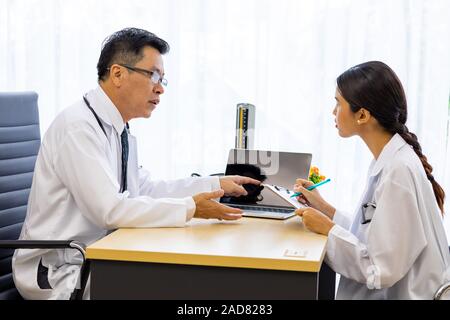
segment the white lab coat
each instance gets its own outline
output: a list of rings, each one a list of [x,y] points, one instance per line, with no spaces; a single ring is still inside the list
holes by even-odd
[[[326,263],[341,276],[336,299],[431,299],[439,286],[450,279],[449,258],[449,250],[440,212],[430,183],[426,176],[423,166],[411,146],[407,144],[401,136],[396,134],[384,148],[378,159],[373,161],[370,167],[366,189],[357,207],[352,225],[346,215],[339,211],[334,215],[335,226],[330,230],[326,250]],[[365,218],[372,221],[362,225],[363,213],[362,205],[369,202],[375,203],[376,208],[369,206],[365,211]]]
[[[152,181],[148,172],[138,166],[135,137],[129,134],[129,155],[127,171],[128,191],[119,194],[121,171],[121,151],[120,136],[125,126],[119,111],[100,87],[87,94],[87,98],[103,124],[106,134],[101,129],[93,114],[82,100],[60,113],[45,134],[37,159],[27,212],[20,239],[57,240],[76,240],[88,245],[103,237],[116,228],[125,227],[182,227],[194,215],[195,207],[192,194],[220,189],[220,183],[218,177],[190,178],[173,181]],[[82,256],[75,250],[70,249],[62,250],[17,250],[13,258],[13,274],[16,287],[25,299],[68,299],[77,283]],[[53,289],[40,289],[37,280],[38,265],[41,260],[44,267],[48,268],[48,282]],[[89,287],[84,295],[89,298]]]

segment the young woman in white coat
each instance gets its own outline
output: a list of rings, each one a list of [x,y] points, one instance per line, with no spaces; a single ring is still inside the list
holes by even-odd
[[[337,78],[336,105],[333,112],[340,137],[358,136],[364,141],[374,158],[369,168],[366,188],[356,209],[353,221],[322,198],[317,189],[310,191],[305,189],[313,183],[298,178],[294,189],[303,194],[297,199],[310,207],[296,210],[307,229],[327,236],[326,263],[341,276],[337,295],[337,299],[432,299],[439,286],[450,279],[449,250],[442,222],[443,208],[445,192],[432,176],[432,168],[422,151],[416,135],[407,128],[407,103],[402,85],[393,70],[382,62],[372,61],[352,67]]]

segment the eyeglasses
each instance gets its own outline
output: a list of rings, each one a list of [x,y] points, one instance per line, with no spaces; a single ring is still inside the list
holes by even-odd
[[[151,71],[139,68],[126,65],[119,64],[119,65],[128,69],[132,71],[140,73],[146,76],[151,80],[153,84],[157,84],[159,83],[163,85],[163,86],[167,86],[168,82],[167,79],[163,78],[161,74],[157,71]]]

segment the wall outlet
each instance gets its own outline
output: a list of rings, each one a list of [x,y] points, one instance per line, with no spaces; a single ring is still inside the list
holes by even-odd
[[[284,253],[284,256],[291,257],[305,257],[307,254],[307,250],[301,249],[286,249]]]

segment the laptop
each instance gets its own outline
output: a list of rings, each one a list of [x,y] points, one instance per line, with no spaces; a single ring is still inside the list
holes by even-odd
[[[296,208],[303,207],[300,203],[295,206],[294,201],[298,202],[294,199],[290,199],[288,195],[294,193],[290,190],[295,183],[295,178],[300,178],[307,179],[311,163],[312,154],[308,153],[276,152],[272,151],[237,149],[231,149],[228,158],[225,175],[239,175],[251,177],[262,182],[262,186],[257,186],[250,184],[242,185],[248,192],[248,196],[232,197],[221,197],[220,202],[231,207],[239,208],[243,210],[243,216],[252,217],[278,219],[287,219],[295,215]],[[276,190],[282,190],[284,194],[278,191]]]

